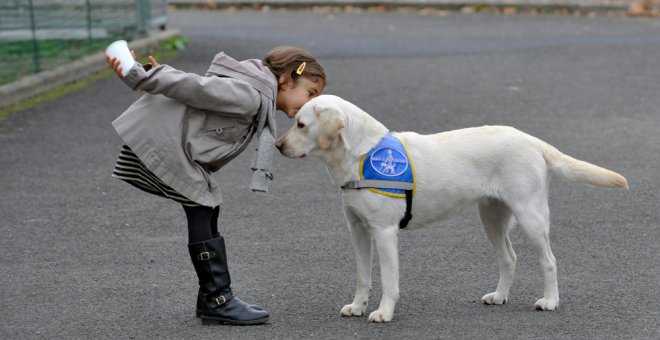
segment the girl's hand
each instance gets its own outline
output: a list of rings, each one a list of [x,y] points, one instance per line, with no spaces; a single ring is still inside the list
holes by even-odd
[[[122,71],[123,71],[119,61],[116,57],[110,58],[106,53],[105,58],[107,63],[120,78],[124,78]],[[159,65],[155,58],[154,57],[150,55],[148,59],[151,64],[151,68],[148,69],[150,69],[159,66]],[[137,58],[134,50],[131,50],[131,54],[137,62]],[[145,91],[141,90],[137,90],[138,92],[142,93]]]
[[[122,69],[119,60],[118,61],[116,57],[110,58],[106,53],[105,58],[107,63],[120,78],[123,78]]]
[[[151,65],[149,68],[147,65],[143,65],[147,71],[159,66],[158,62],[157,62],[153,56],[149,55],[148,58],[149,62]],[[137,59],[133,50],[132,49],[131,53],[136,61]]]
[[[122,72],[123,70],[120,64],[120,62],[116,57],[110,58],[106,53],[105,58],[107,63],[120,78],[123,78],[123,74]],[[131,54],[136,62],[137,60],[134,50],[131,50]]]
[[[114,57],[112,58],[111,58],[106,54],[105,58],[107,63],[120,78],[123,78],[123,74],[122,72],[123,70],[118,59]],[[154,57],[150,55],[148,59],[151,64],[151,68],[159,66],[158,62],[156,61]],[[131,54],[136,62],[137,58],[134,50],[131,50]]]
[[[152,66],[152,68],[158,67],[159,65],[158,63],[153,56],[149,55],[148,58],[148,59]]]

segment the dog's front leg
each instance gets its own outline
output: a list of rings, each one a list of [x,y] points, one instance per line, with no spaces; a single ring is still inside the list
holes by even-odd
[[[372,245],[372,241],[371,236],[365,225],[361,222],[349,219],[349,228],[351,232],[351,237],[357,264],[357,271],[356,280],[357,282],[355,296],[352,303],[344,306],[341,310],[341,315],[346,316],[362,316],[367,305],[371,288]]]
[[[399,228],[396,225],[383,228],[374,228],[375,240],[379,257],[381,276],[382,295],[379,308],[370,314],[369,319],[370,322],[387,322],[391,321],[393,316],[395,305],[399,297],[399,270],[398,247],[398,232]]]

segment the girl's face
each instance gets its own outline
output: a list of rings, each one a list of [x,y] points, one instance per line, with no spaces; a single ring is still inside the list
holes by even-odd
[[[307,78],[303,77],[299,77],[297,81],[289,80],[288,82],[281,84],[280,89],[278,90],[276,102],[276,109],[283,111],[289,118],[293,118],[301,107],[308,101],[321,93],[324,87],[324,82],[321,80],[314,82]]]

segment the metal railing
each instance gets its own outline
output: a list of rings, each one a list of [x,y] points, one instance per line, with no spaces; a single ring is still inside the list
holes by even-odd
[[[164,29],[166,25],[168,0],[0,0],[0,84],[10,82],[27,75],[49,69],[91,53],[102,51],[107,44],[114,40],[121,39],[130,40],[147,34],[150,29],[157,28]]]

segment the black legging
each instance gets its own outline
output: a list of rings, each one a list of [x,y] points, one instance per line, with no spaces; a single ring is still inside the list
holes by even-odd
[[[219,236],[218,229],[218,223],[217,225],[220,210],[219,205],[213,208],[205,206],[187,206],[183,205],[183,208],[186,214],[188,226],[189,243],[195,243],[205,241],[215,237]]]

